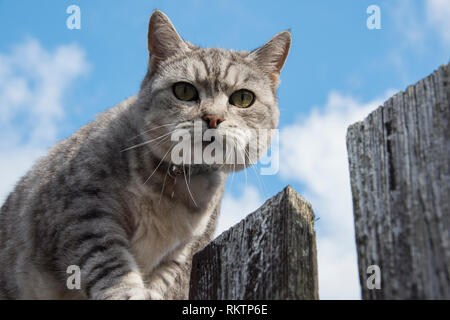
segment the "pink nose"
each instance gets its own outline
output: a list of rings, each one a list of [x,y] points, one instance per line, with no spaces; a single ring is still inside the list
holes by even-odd
[[[218,125],[222,122],[223,122],[223,119],[221,117],[212,115],[206,115],[202,117],[203,120],[207,122],[209,128],[213,128],[216,129]]]

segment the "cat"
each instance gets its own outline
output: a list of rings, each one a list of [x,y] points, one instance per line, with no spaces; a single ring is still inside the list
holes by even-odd
[[[279,111],[276,93],[280,73],[289,51],[292,37],[289,31],[279,33],[261,47],[250,52],[198,47],[182,39],[167,16],[156,9],[150,17],[148,32],[149,63],[147,71],[138,93],[101,114],[70,137],[58,143],[20,180],[1,208],[0,217],[0,299],[187,299],[192,255],[212,240],[227,176],[232,171],[244,169],[247,165],[188,163],[174,165],[168,155],[174,145],[169,135],[178,129],[192,132],[194,124],[201,122],[201,130],[212,130],[220,136],[231,134],[236,129],[275,129],[278,124]],[[69,266],[79,267],[80,288],[70,289],[67,284]],[[239,136],[241,147],[246,148],[252,138]]]

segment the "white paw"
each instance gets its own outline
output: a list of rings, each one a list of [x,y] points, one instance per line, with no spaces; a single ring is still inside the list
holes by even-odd
[[[148,296],[147,289],[138,287],[117,287],[108,289],[103,292],[99,293],[95,298],[101,300],[147,300]]]
[[[163,300],[163,296],[159,291],[152,289],[147,289],[147,299],[150,300]]]

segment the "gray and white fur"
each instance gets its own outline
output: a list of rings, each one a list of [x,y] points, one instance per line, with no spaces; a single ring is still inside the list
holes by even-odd
[[[0,217],[0,299],[157,299],[186,298],[192,255],[210,241],[213,235],[227,174],[237,168],[230,165],[214,166],[204,164],[178,167],[182,172],[172,172],[169,154],[174,142],[170,140],[170,133],[181,128],[192,130],[194,121],[201,121],[208,115],[220,117],[221,121],[215,130],[224,135],[232,134],[235,128],[272,129],[277,128],[279,115],[276,93],[280,72],[289,51],[291,37],[288,31],[279,33],[263,46],[250,52],[198,47],[182,40],[166,15],[156,10],[150,18],[148,38],[149,58],[148,70],[138,94],[101,113],[97,118],[51,149],[18,183],[1,208]],[[194,101],[183,101],[174,96],[172,88],[176,82],[188,82],[198,90],[198,99]],[[255,102],[248,108],[239,108],[229,103],[229,96],[238,89],[246,89],[254,92]],[[69,290],[66,284],[68,276],[67,269],[71,264],[81,268],[81,289]],[[242,146],[248,145],[248,139],[240,137]],[[204,130],[208,128],[208,121],[203,121]]]

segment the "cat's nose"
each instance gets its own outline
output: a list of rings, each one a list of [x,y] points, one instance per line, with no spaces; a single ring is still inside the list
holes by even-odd
[[[209,128],[213,128],[216,129],[218,125],[222,122],[223,122],[223,119],[221,117],[212,115],[206,115],[201,118],[207,123]]]

